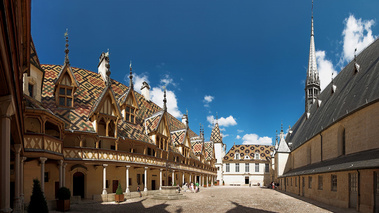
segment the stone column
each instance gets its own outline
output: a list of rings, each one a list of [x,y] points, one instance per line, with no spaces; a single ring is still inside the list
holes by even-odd
[[[213,186],[214,182],[214,176],[211,176],[211,186]]]
[[[148,167],[145,167],[145,174],[144,187],[144,191],[147,191],[147,171]]]
[[[63,160],[59,160],[59,186],[60,188],[63,187]]]
[[[130,192],[129,187],[129,170],[130,166],[128,166],[130,165],[126,166],[126,191],[124,192],[129,193]]]
[[[45,161],[48,159],[45,157],[40,157],[41,167],[41,189],[44,194],[44,181],[45,165]]]
[[[14,113],[14,107],[13,101],[11,96],[0,97],[0,121],[1,119],[0,126],[0,191],[1,195],[0,204],[0,212],[11,212],[12,210],[10,207],[10,166],[9,168],[10,162],[10,154],[11,144],[10,140],[11,126],[11,117]]]
[[[21,203],[23,207],[24,201],[24,162],[27,158],[26,157],[22,157],[21,159],[20,168],[20,191]]]
[[[174,186],[175,179],[174,172],[175,174],[175,170],[173,170],[172,173],[172,186]]]
[[[206,179],[206,184],[208,187],[209,181],[209,176],[207,174]]]
[[[15,168],[14,166],[15,172],[15,186],[14,205],[14,212],[21,212],[22,209],[21,208],[20,189],[20,179],[21,181],[20,174],[20,158],[21,144],[16,144],[14,145],[15,153]]]
[[[160,169],[160,185],[159,190],[162,190],[162,173],[163,169]]]
[[[183,170],[182,177],[182,186],[184,184],[185,180],[185,174]]]
[[[189,183],[193,182],[192,181],[192,176],[190,172],[189,177]]]
[[[62,170],[62,187],[63,187],[67,186],[65,184],[65,179],[66,181],[65,177],[65,173],[66,169],[65,169],[67,165],[67,163],[63,163]]]
[[[107,194],[106,185],[106,168],[108,165],[109,164],[104,164],[102,165],[103,167],[103,189],[102,194]]]

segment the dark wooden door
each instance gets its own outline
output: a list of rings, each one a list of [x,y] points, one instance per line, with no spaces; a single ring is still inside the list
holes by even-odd
[[[302,177],[302,196],[304,196],[305,186],[305,179],[306,178]]]
[[[154,180],[152,180],[151,183],[151,190],[155,190],[156,185],[156,181]]]
[[[116,191],[118,187],[118,180],[113,180],[112,183],[112,192],[115,193],[116,193]]]
[[[84,174],[80,172],[75,172],[73,176],[73,196],[81,196],[81,198],[84,198],[84,183],[85,185],[84,178]]]
[[[357,174],[355,173],[349,173],[349,208],[356,208],[357,206],[358,193],[356,192],[358,191],[357,188],[358,188],[357,183]]]

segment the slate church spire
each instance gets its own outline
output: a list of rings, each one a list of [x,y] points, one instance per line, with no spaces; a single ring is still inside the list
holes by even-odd
[[[317,68],[316,60],[315,45],[314,38],[313,17],[313,0],[312,1],[312,7],[311,28],[311,32],[310,45],[309,58],[307,74],[305,89],[305,109],[306,113],[308,113],[312,104],[316,101],[317,97],[321,90],[320,87],[320,83],[319,74]]]

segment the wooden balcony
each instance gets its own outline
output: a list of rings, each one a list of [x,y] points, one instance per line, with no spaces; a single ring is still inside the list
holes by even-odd
[[[131,153],[122,151],[110,150],[100,149],[84,147],[63,147],[63,155],[66,160],[82,160],[97,161],[120,162],[138,164],[143,166],[147,166],[166,167],[166,160],[152,156],[135,153]],[[214,175],[216,172],[209,169],[202,169],[194,167],[179,163],[170,162],[170,168],[176,170],[187,170],[192,172],[207,173]]]
[[[35,152],[46,152],[48,153],[62,155],[62,141],[58,139],[48,135],[42,134],[25,134],[24,137],[24,150],[28,152],[28,151]]]

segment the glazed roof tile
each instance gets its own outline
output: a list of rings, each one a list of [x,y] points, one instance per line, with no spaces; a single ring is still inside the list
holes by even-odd
[[[254,156],[255,152],[260,154],[260,159],[263,160],[271,160],[271,154],[274,150],[274,146],[262,145],[233,145],[226,155],[225,155],[223,160],[226,161],[230,161],[235,160],[234,158],[237,151],[240,155],[240,160],[244,160],[245,156],[249,156],[250,160],[254,160]]]
[[[63,66],[57,65],[40,65],[45,72],[45,77],[43,82],[41,106],[47,109],[65,121],[65,128],[68,130],[90,132],[94,132],[94,128],[89,118],[90,113],[106,86],[100,74],[89,71],[84,69],[71,67],[77,81],[79,82],[80,86],[76,91],[74,95],[74,108],[65,108],[57,107],[55,102],[54,91],[55,86],[54,82],[57,78]],[[146,133],[144,122],[146,118],[152,117],[156,112],[159,116],[159,112],[163,110],[156,104],[150,101],[147,101],[142,95],[137,92],[133,91],[138,103],[139,108],[136,113],[136,124],[131,124],[120,119],[118,123],[118,136],[149,143],[153,143]],[[114,80],[112,80],[111,88],[116,100],[117,100],[127,91],[128,87]],[[181,122],[169,113],[167,113],[168,122],[171,132],[186,127]],[[190,130],[190,134],[197,136]]]

